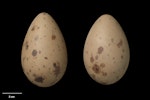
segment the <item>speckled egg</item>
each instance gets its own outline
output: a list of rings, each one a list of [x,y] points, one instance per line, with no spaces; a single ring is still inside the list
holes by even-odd
[[[130,55],[128,42],[124,32],[120,25],[114,17],[108,14],[104,14],[97,19],[91,28],[86,39],[84,47],[83,56],[85,68],[92,79],[99,83],[104,85],[108,85],[113,84],[120,80],[124,75],[127,70],[129,63]]]
[[[29,80],[34,84],[37,86],[42,87],[48,87],[52,86],[58,82],[63,76],[66,70],[67,64],[67,50],[66,46],[65,41],[61,32],[57,24],[53,18],[49,14],[45,12],[41,12],[35,17],[30,26],[26,34],[22,47],[21,58],[21,62],[24,73]]]

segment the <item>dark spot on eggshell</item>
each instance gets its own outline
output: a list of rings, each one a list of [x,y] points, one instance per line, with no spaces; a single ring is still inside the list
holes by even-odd
[[[90,58],[90,62],[93,63],[94,61],[94,59],[92,55]]]
[[[49,57],[45,57],[43,58],[47,60],[48,58]]]
[[[32,52],[32,56],[36,56],[37,54],[37,50],[34,49]]]
[[[52,40],[55,40],[56,38],[56,36],[54,35],[52,35]]]
[[[45,68],[45,65],[43,65],[43,68]]]
[[[105,66],[104,62],[103,64],[102,62],[100,65],[101,68],[104,68]]]
[[[98,49],[98,54],[101,54],[103,51],[103,47],[101,45]]]
[[[27,42],[26,40],[25,45],[26,50],[29,48],[28,41]]]
[[[31,29],[31,31],[34,31],[35,30],[35,26],[34,25]]]
[[[43,83],[44,79],[43,77],[39,76],[37,78],[36,76],[34,80],[37,82],[42,83]]]
[[[111,58],[114,60],[115,60],[115,57]]]
[[[107,76],[107,73],[106,72],[102,72],[103,77],[104,76]]]
[[[60,67],[59,63],[53,63],[54,71],[53,71],[55,76],[57,77],[60,73]]]
[[[31,73],[31,69],[29,69],[30,74]]]
[[[125,58],[123,57],[125,56],[121,55],[121,59]]]
[[[36,77],[38,75],[34,74],[33,73],[33,77]]]
[[[108,57],[111,55],[107,54]]]
[[[92,69],[97,75],[100,71],[100,69],[98,65],[96,64],[94,64],[94,67],[93,65]]]
[[[51,20],[51,23],[54,23],[54,20]],[[54,31],[55,30],[58,28],[54,27]]]
[[[119,48],[123,45],[123,41],[121,39],[117,45],[118,49]]]

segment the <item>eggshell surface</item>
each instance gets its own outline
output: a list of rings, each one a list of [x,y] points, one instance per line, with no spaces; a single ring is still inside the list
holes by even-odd
[[[58,82],[63,76],[66,70],[67,64],[67,51],[65,41],[61,32],[57,24],[53,18],[49,14],[45,12],[41,12],[35,17],[30,26],[27,32],[23,42],[21,56],[21,62],[23,70],[26,76],[31,82],[37,86],[42,87],[48,87],[52,86]]]
[[[128,42],[124,32],[120,25],[114,17],[108,14],[104,14],[98,18],[92,26],[87,36],[84,47],[83,56],[85,68],[92,79],[99,83],[104,85],[108,85],[113,84],[120,80],[124,75],[127,70],[129,63],[130,55]]]

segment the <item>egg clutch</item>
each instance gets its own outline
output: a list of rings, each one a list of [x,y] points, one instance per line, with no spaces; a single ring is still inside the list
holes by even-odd
[[[63,76],[66,71],[68,61],[66,44],[62,33],[54,19],[49,14],[45,12],[40,12],[34,19],[29,27],[24,39],[22,47],[21,56],[21,61],[23,72],[30,82],[39,87],[49,87],[54,85],[61,80]],[[83,59],[85,67],[85,69],[91,78],[98,83],[105,85],[113,84],[121,79],[125,73],[128,67],[130,56],[129,47],[127,39],[121,27],[115,18],[114,19],[111,15],[105,14],[98,18],[91,28],[87,36],[84,46],[83,55]]]

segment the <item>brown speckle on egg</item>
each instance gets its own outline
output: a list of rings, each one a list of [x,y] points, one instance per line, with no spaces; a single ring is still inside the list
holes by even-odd
[[[121,59],[125,58],[123,57],[125,56],[121,55]]]
[[[31,29],[31,31],[34,31],[35,29],[35,24]]]
[[[29,69],[30,74],[31,73],[31,69]]]
[[[94,67],[93,65],[92,69],[97,75],[100,71],[100,69],[98,65],[96,64],[94,64]]]
[[[120,39],[119,43],[117,45],[118,49],[119,48],[123,45],[123,41]]]
[[[37,50],[34,49],[32,52],[32,56],[36,56],[37,54]]]
[[[52,35],[52,40],[55,40],[56,38],[56,36],[54,35]]]
[[[115,57],[111,58],[114,60],[115,60]]]
[[[101,45],[98,49],[98,54],[101,54],[103,51],[103,47]]]
[[[34,74],[31,76],[35,77],[38,75]]]
[[[26,50],[29,48],[28,41],[27,42],[26,40],[25,45]]]
[[[103,64],[102,62],[100,65],[101,68],[104,68],[105,66],[104,62]]]
[[[92,55],[90,58],[90,62],[93,63],[94,61],[94,59]]]
[[[43,68],[45,68],[45,65],[43,65]]]
[[[112,44],[114,41],[114,39],[112,37],[111,40]]]
[[[37,78],[36,76],[34,80],[37,82],[42,83],[43,83],[44,79],[43,77],[39,76]]]
[[[48,58],[49,57],[45,57],[43,58],[47,60]]]
[[[60,72],[60,67],[59,63],[53,63],[54,71],[53,71],[55,76],[57,77]]]
[[[102,72],[103,77],[104,76],[107,76],[107,73],[106,72]]]

